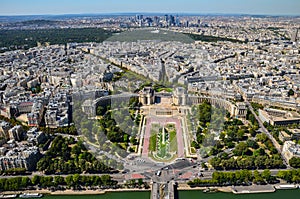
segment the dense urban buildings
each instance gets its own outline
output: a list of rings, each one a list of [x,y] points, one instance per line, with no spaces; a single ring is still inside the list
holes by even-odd
[[[54,20],[39,20],[12,22],[0,22],[0,31],[6,34],[10,31],[16,31],[20,38],[25,37],[20,43],[7,45],[0,42],[0,150],[0,170],[4,172],[18,169],[49,174],[124,172],[118,181],[130,180],[130,175],[137,175],[141,178],[159,180],[161,176],[161,169],[168,170],[174,166],[174,177],[164,176],[168,186],[161,182],[152,186],[157,188],[155,194],[160,194],[159,189],[164,185],[167,192],[173,193],[174,181],[185,181],[201,177],[203,170],[266,169],[282,169],[288,167],[298,167],[295,162],[300,158],[299,136],[300,118],[300,62],[299,17],[262,17],[244,15],[230,16],[201,15],[197,16],[171,14],[157,15],[136,14],[138,15],[98,16],[77,16]],[[31,31],[51,31],[69,30],[70,39],[55,40],[56,35],[48,35],[47,39],[34,40],[35,36]],[[103,42],[97,42],[90,38],[94,30],[103,30]],[[72,31],[89,31],[85,38],[76,39]],[[177,174],[176,166],[184,171],[184,175]],[[156,171],[155,178],[149,175]],[[28,30],[28,36],[21,34]],[[180,166],[181,161],[188,166]]]

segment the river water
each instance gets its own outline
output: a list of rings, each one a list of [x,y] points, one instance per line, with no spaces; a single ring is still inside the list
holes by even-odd
[[[272,193],[249,194],[245,194],[237,195],[230,193],[204,193],[201,191],[179,191],[179,199],[270,199],[296,199],[300,198],[300,189],[295,190],[277,190],[276,192]],[[42,198],[49,199],[79,199],[83,198],[92,199],[150,199],[150,192],[113,192],[100,195],[79,195],[57,196],[46,196]]]

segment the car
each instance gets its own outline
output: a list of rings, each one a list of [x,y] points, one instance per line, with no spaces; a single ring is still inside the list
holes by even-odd
[[[161,170],[157,171],[156,175],[159,176],[161,175],[161,171],[159,171]]]

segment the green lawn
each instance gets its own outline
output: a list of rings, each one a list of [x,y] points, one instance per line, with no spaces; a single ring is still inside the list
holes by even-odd
[[[152,134],[150,138],[149,149],[151,151],[156,151],[156,146],[157,134]]]
[[[159,130],[160,126],[159,124],[153,123],[155,124],[151,124],[150,140],[149,143],[149,150],[154,152],[155,150],[156,152],[157,142],[157,134]]]
[[[170,93],[174,91],[173,90],[172,88],[159,88],[158,87],[157,92],[165,91]]]
[[[176,131],[172,131],[168,134],[170,134],[170,152],[174,152],[177,151],[177,142],[176,135]]]
[[[173,124],[168,124],[165,126],[164,135],[163,132],[163,128],[161,124],[155,123],[151,125],[151,131],[149,145],[149,151],[155,153],[151,153],[153,158],[162,161],[168,161],[173,158],[175,154],[173,153],[177,151],[177,145],[176,132],[175,125]]]

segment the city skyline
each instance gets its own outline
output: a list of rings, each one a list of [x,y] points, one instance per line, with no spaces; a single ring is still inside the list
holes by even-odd
[[[0,0],[0,187],[0,198],[22,198],[61,197],[58,195],[98,196],[113,199],[132,197],[159,199],[165,198],[196,199],[212,192],[226,192],[226,197],[237,198],[233,194],[265,193],[263,197],[271,196],[275,198],[282,197],[281,189],[293,189],[293,196],[284,191],[288,198],[297,198],[300,193],[300,84],[300,27],[299,0],[273,1],[244,0],[242,4],[236,0],[185,0],[140,1],[134,0],[89,1],[51,0]],[[116,198],[108,192],[118,191]],[[215,198],[221,197],[223,193],[216,193]]]
[[[4,16],[9,15],[44,15],[51,14],[49,15],[72,14],[95,14],[118,13],[133,13],[137,12],[146,13],[182,13],[205,14],[246,14],[279,15],[300,15],[299,6],[300,8],[300,1],[296,0],[288,0],[284,1],[278,0],[266,0],[262,1],[256,0],[248,0],[241,2],[237,0],[227,0],[223,1],[213,0],[208,1],[204,0],[199,1],[193,0],[188,0],[184,1],[178,0],[166,0],[164,1],[154,0],[150,2],[146,1],[130,0],[125,1],[117,0],[113,0],[109,2],[100,0],[92,0],[88,2],[81,0],[77,0],[73,1],[69,0],[53,0],[51,1],[47,0],[43,1],[31,0],[22,1],[18,0],[1,0],[0,15]]]

